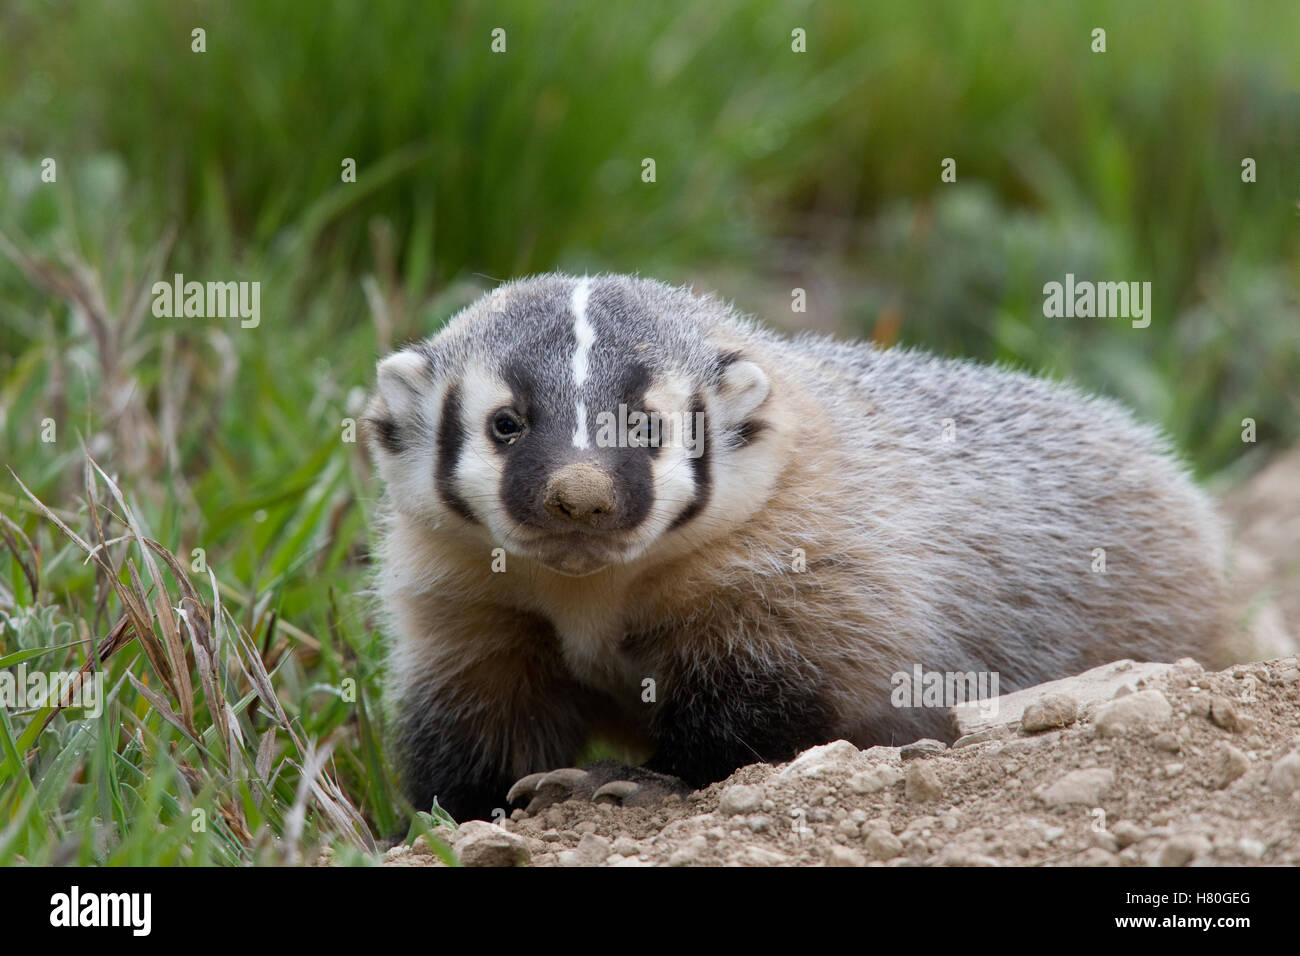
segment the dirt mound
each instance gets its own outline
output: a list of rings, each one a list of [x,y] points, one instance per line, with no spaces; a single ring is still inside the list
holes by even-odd
[[[468,823],[449,838],[463,862],[472,865],[530,864],[540,866],[605,865],[1223,865],[1300,864],[1300,660],[1289,657],[1207,673],[1193,661],[1153,666],[1119,662],[1030,692],[966,726],[973,731],[949,748],[933,742],[861,751],[843,740],[810,750],[787,765],[749,765],[719,784],[651,809],[568,801],[531,816],[520,810],[502,824]],[[421,843],[388,851],[388,862],[400,865],[439,865]]]
[[[1234,530],[1233,565],[1233,588],[1250,637],[1236,649],[1237,659],[1280,656],[1297,651],[1300,634],[1300,448],[1277,459],[1222,499],[1222,510]]]

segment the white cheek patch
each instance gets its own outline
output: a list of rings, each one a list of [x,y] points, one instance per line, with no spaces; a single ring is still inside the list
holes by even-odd
[[[733,527],[747,521],[768,498],[787,460],[772,453],[767,445],[761,442],[732,449],[715,446],[708,449],[711,466],[711,491],[709,501],[700,517],[716,528]],[[727,413],[717,409],[722,404],[717,397],[711,395],[706,398],[715,423]],[[768,390],[764,387],[763,394],[765,399]]]
[[[596,337],[595,329],[587,317],[587,306],[591,283],[585,277],[576,284],[572,297],[571,308],[574,315],[574,324],[573,328],[576,344],[572,360],[572,371],[575,389],[580,390],[584,385],[589,375],[590,352]],[[586,409],[583,401],[577,400],[575,432],[572,440],[574,447],[585,449],[591,447],[588,434]]]
[[[512,526],[500,497],[500,491],[505,463],[487,434],[487,421],[492,412],[515,401],[511,389],[480,365],[467,368],[461,381],[461,414],[464,439],[458,461],[454,463],[451,474],[451,483],[456,492],[499,541],[505,539]]]
[[[786,461],[774,455],[762,444],[731,449],[715,441],[716,433],[706,427],[724,422],[735,406],[716,393],[706,392],[704,396],[706,420],[694,422],[699,443],[662,444],[652,468],[656,502],[654,511],[641,528],[640,552],[672,553],[698,546],[699,541],[748,521],[770,495]],[[689,380],[660,384],[646,396],[647,404],[658,410],[681,410],[681,419],[688,422],[693,394]],[[681,526],[681,536],[669,530],[678,516],[689,507],[701,490],[696,486],[696,455],[701,453],[708,458],[708,487],[701,511]],[[656,541],[667,534],[661,550]]]
[[[435,488],[436,440],[437,424],[441,417],[443,388],[432,384],[420,394],[411,396],[407,405],[398,413],[389,405],[389,413],[394,415],[398,426],[409,438],[401,451],[394,454],[383,450],[377,457],[377,467],[382,480],[389,490],[391,499],[402,511],[425,520],[436,521],[443,511]]]
[[[379,459],[378,469],[391,499],[401,511],[428,520],[436,520],[443,511],[434,483],[435,465],[435,452],[432,445],[423,442],[406,447],[400,455],[385,455]]]
[[[645,524],[646,532],[654,537],[662,534],[693,501],[697,491],[693,468],[688,448],[679,443],[672,446],[661,447],[660,451],[653,461],[652,467],[655,501],[654,509]]]

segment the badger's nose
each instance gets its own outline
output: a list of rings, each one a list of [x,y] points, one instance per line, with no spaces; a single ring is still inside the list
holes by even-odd
[[[607,472],[586,463],[574,463],[559,469],[547,481],[544,492],[544,505],[550,515],[573,522],[594,525],[607,521],[613,517],[615,509],[614,481]]]

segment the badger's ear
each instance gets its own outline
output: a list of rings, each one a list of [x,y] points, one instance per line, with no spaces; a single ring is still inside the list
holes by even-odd
[[[406,349],[390,355],[380,361],[377,368],[378,392],[390,414],[399,418],[409,418],[414,416],[421,397],[431,385],[430,370],[427,357],[416,350]]]
[[[724,420],[723,427],[733,427],[741,424],[767,399],[770,389],[769,377],[756,363],[736,356],[724,367],[717,391]]]

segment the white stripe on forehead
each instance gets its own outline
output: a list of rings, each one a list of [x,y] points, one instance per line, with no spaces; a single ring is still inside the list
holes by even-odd
[[[578,400],[576,407],[576,422],[575,431],[572,437],[572,443],[575,448],[585,449],[591,447],[586,425],[587,413],[584,401]]]
[[[575,384],[580,389],[589,375],[589,356],[591,347],[595,339],[595,329],[587,318],[586,311],[589,294],[589,280],[585,278],[577,283],[573,293],[571,306],[574,317],[574,335],[577,342],[572,362]]]
[[[576,345],[572,361],[572,365],[575,388],[581,389],[589,375],[589,357],[591,348],[595,340],[595,329],[587,318],[586,311],[590,286],[589,279],[584,277],[575,285],[571,305],[574,316],[574,333]],[[572,445],[579,448],[589,448],[590,444],[587,432],[586,410],[583,402],[578,399],[576,407],[576,422]]]

